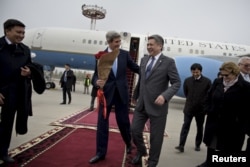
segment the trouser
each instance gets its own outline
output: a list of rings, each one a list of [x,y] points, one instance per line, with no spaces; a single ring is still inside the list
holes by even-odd
[[[149,118],[150,120],[150,146],[148,162],[148,166],[153,167],[157,166],[159,159],[161,151],[163,140],[165,127],[166,123],[167,115],[162,115],[157,117],[150,115],[147,114],[145,110],[141,112],[135,111],[134,114],[131,127],[133,141],[137,148],[137,151],[142,154],[146,153],[146,147],[143,138],[143,132],[145,124]]]
[[[107,107],[107,115],[106,119],[104,119],[103,114],[103,106],[99,106],[98,117],[97,130],[96,145],[97,143],[96,150],[96,155],[102,156],[102,157],[106,155],[107,151],[108,144],[109,130],[109,121],[108,121],[111,110],[113,105],[115,105],[115,113],[116,119],[122,138],[126,145],[130,145],[131,143],[131,138],[130,125],[128,108],[128,104],[124,104],[117,91],[116,90],[113,99],[113,101]]]
[[[180,141],[179,146],[183,146],[184,148],[186,141],[187,137],[190,129],[190,127],[193,117],[195,117],[197,129],[197,132],[195,142],[195,146],[198,147],[199,147],[202,141],[203,135],[203,127],[205,115],[203,114],[197,114],[195,115],[187,113],[184,113],[184,123],[183,123],[180,135]]]
[[[90,107],[93,108],[94,106],[96,96],[95,98],[95,96],[91,96],[91,98]]]
[[[71,89],[66,87],[67,86],[63,86],[63,102],[66,103],[66,98],[67,100],[66,96],[66,92],[67,93],[69,100],[70,103],[71,101]]]
[[[8,155],[8,150],[10,145],[12,133],[15,116],[17,109],[17,98],[15,94],[10,94],[8,98],[7,96],[5,99],[5,103],[2,107],[1,111],[0,134],[0,157]]]
[[[87,94],[85,93],[89,94],[89,86],[84,86],[84,94]]]

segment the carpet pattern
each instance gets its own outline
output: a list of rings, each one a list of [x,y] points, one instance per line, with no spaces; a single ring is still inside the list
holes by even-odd
[[[97,124],[97,120],[98,110],[90,111],[87,109],[83,111],[79,111],[75,113],[58,120],[54,122],[50,123],[50,125],[55,126],[60,126],[78,128],[86,128],[93,129],[94,126],[95,128]],[[118,126],[116,122],[115,113],[111,111],[109,118],[109,129],[112,131],[116,131],[118,130]],[[145,123],[144,132],[149,132],[150,130],[150,125],[149,121]],[[133,114],[132,110],[130,113],[129,111],[129,116],[130,122],[132,122]],[[167,136],[167,132],[163,135],[166,137]]]
[[[57,127],[28,142],[14,149],[9,152],[11,157],[12,157],[17,161],[13,164],[8,164],[4,166],[9,167],[34,167],[32,166],[41,167],[56,167],[58,166],[63,167],[74,166],[72,167],[83,166],[95,166],[110,167],[115,166],[130,167],[135,166],[130,163],[132,159],[136,154],[136,149],[133,149],[131,154],[127,155],[125,151],[125,146],[123,142],[119,133],[111,132],[110,133],[113,142],[109,144],[108,152],[107,156],[105,160],[93,165],[88,164],[88,160],[95,154],[95,149],[92,148],[95,147],[95,130],[85,129],[80,128],[80,129],[65,127]],[[144,141],[148,149],[149,148],[148,135],[144,135]],[[137,166],[145,166],[147,162],[147,157],[143,157],[142,164]],[[112,157],[115,152],[115,156],[119,155],[121,156],[114,158],[116,159],[115,163]],[[72,147],[73,145],[78,147]]]
[[[88,148],[81,153],[81,155],[88,155],[88,157],[80,156],[78,164],[69,164],[74,167],[81,166],[96,166],[109,167],[114,166],[131,167],[135,167],[135,165],[131,164],[131,161],[136,154],[136,148],[133,144],[133,149],[131,154],[126,154],[125,146],[120,135],[118,127],[116,123],[115,115],[114,111],[110,113],[109,121],[109,125],[110,137],[109,143],[110,142],[106,159],[105,160],[93,165],[88,164],[88,160],[95,154],[95,147],[95,143],[97,119],[97,111],[89,111],[87,108],[83,111],[79,111],[72,114],[49,124],[55,127],[51,130],[26,143],[25,143],[18,147],[9,151],[9,155],[17,161],[13,164],[5,164],[5,167],[18,167],[22,166],[29,167],[34,167],[32,166],[41,167],[45,166],[48,167],[58,167],[56,166],[64,167],[65,163],[60,164],[61,160],[59,159],[64,157],[64,153],[69,152],[66,150],[62,150],[72,143],[75,138],[80,141],[78,144],[80,148]],[[145,126],[143,135],[144,141],[148,153],[149,151],[150,125],[148,121]],[[113,153],[118,154],[116,153],[122,150],[122,156],[118,159],[121,161],[116,164],[109,164],[114,161],[109,159],[108,156],[112,156]],[[142,163],[136,166],[143,167],[147,165],[147,156],[142,158]],[[112,146],[110,149],[110,145],[114,143],[121,145],[113,148],[121,148],[115,151],[112,151]],[[64,160],[71,156],[72,154],[79,156],[78,152],[67,155]],[[133,113],[134,112],[130,112],[129,115],[130,121],[132,121]],[[82,137],[79,137],[73,136],[77,133]],[[83,135],[84,133],[89,133],[85,138]],[[90,142],[86,144],[87,137]],[[114,141],[115,137],[115,135],[118,141]],[[72,160],[67,163],[76,162]],[[167,133],[165,132],[164,136],[167,137]],[[67,142],[68,138],[69,138],[73,138]],[[68,148],[68,150],[72,151],[72,148]],[[55,151],[59,154],[54,155]],[[61,143],[66,142],[63,144]],[[56,158],[61,157],[58,159]]]

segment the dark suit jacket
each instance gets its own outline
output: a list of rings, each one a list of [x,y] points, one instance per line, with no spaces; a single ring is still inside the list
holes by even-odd
[[[64,82],[64,78],[65,74],[66,71],[64,71],[63,75],[62,75],[60,80],[61,86],[62,87],[66,86],[67,89],[71,89],[72,87],[73,82],[73,78],[74,74],[72,70],[69,70],[67,73],[67,80],[68,81]]]
[[[186,98],[185,106],[183,111],[185,112],[183,113],[195,114],[193,115],[203,113],[205,114],[204,108],[205,106],[205,102],[207,93],[211,86],[212,85],[211,80],[206,77],[204,77],[203,74],[199,80],[194,80],[196,79],[192,76],[185,79],[183,86],[183,88]]]
[[[118,60],[117,64],[118,64],[116,77],[115,77],[113,72],[111,68],[111,70],[109,76],[103,89],[107,104],[108,105],[110,104],[114,96],[114,95],[116,88],[124,104],[127,104],[129,101],[128,84],[126,72],[128,68],[134,72],[137,73],[139,72],[139,66],[135,63],[134,63],[129,54],[127,51],[120,49],[120,52],[118,56]],[[98,78],[97,63],[96,64],[95,71],[93,76],[92,83],[93,86],[97,86],[96,83],[96,82]]]
[[[175,63],[173,59],[162,54],[157,61],[152,70],[148,78],[146,80],[145,70],[146,72],[146,66],[148,61],[150,57],[148,56],[144,56],[141,60],[139,85],[137,89],[138,90],[137,95],[134,96],[138,98],[137,104],[135,110],[140,112],[140,111],[144,110],[151,115],[155,116],[159,116],[166,115],[168,111],[168,103],[172,97],[173,97],[180,87],[181,86],[181,82],[179,76]],[[154,102],[159,95],[161,95],[165,98],[166,102],[164,105],[160,106],[155,104]],[[169,83],[171,83],[171,85],[169,88]]]

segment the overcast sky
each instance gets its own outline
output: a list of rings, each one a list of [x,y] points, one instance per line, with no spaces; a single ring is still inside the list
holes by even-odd
[[[26,29],[40,27],[64,27],[86,29],[90,29],[90,19],[83,16],[81,7],[83,4],[90,5],[96,5],[103,8],[107,11],[105,19],[96,21],[96,29],[106,31],[111,30],[124,31],[141,34],[159,34],[166,37],[177,37],[181,38],[203,40],[234,43],[250,45],[250,23],[249,19],[250,13],[250,0],[0,0],[0,24],[9,18],[15,18],[25,22]],[[1,25],[0,30],[0,35],[3,35],[3,29]]]

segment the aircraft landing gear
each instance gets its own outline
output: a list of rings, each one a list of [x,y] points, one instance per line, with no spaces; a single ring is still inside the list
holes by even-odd
[[[49,89],[57,87],[56,86],[56,85],[52,80],[53,69],[54,71],[55,67],[51,66],[48,66],[44,65],[43,70],[44,68],[44,74],[46,82],[46,89]]]
[[[46,82],[46,89],[49,89],[57,87],[56,86],[54,82]]]

